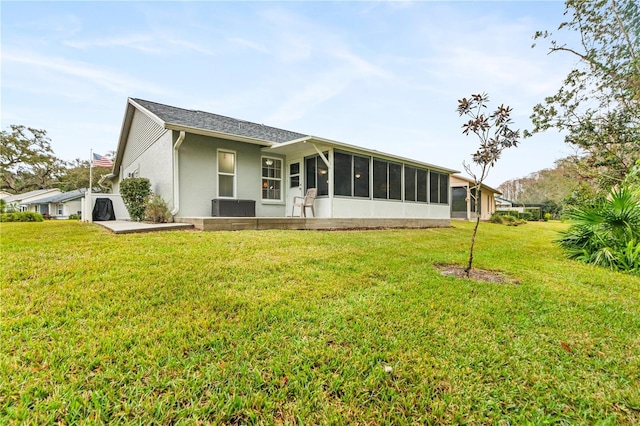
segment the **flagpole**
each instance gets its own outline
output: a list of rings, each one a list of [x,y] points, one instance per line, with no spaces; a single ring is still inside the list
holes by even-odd
[[[92,180],[93,158],[93,151],[94,150],[90,149],[90,161],[89,186],[87,192],[87,200],[85,208],[86,212],[86,218],[85,218],[87,222],[91,222],[92,220],[90,219],[92,202]]]

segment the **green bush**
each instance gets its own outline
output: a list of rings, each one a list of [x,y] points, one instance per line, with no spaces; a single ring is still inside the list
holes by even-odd
[[[495,212],[495,214],[494,212],[490,218],[490,221],[491,223],[502,224],[504,223],[503,217],[505,216],[496,212]]]
[[[491,216],[490,220],[492,223],[503,224],[510,226],[517,226],[526,223],[526,220],[524,220],[519,217],[513,215],[518,215],[518,211],[497,211]],[[511,212],[513,214],[507,214]]]
[[[629,188],[624,186],[619,189],[613,189],[605,200],[573,208],[566,213],[572,225],[555,241],[565,250],[569,258],[616,270],[640,273],[640,194],[634,192]]]
[[[0,214],[0,222],[41,222],[44,220],[42,215],[40,213],[28,211],[23,212],[16,212],[4,213]]]
[[[529,214],[528,218],[524,219],[526,220],[531,221],[537,221],[542,219],[541,210],[541,208],[537,207],[525,207],[524,212]]]
[[[526,211],[518,214],[518,218],[524,220],[524,221],[528,221],[533,220],[533,216],[530,212]]]
[[[127,209],[131,219],[135,221],[142,221],[145,217],[145,210],[147,202],[152,192],[150,182],[147,178],[125,178],[120,184],[120,192],[123,201]]]
[[[545,213],[543,219],[546,222],[552,219],[553,215],[552,214],[548,212],[549,213]]]
[[[70,214],[68,218],[70,220],[79,220],[80,218],[81,217],[77,214]]]
[[[146,205],[145,212],[145,220],[150,222],[157,223],[166,223],[171,221],[172,217],[167,205],[160,195],[154,194],[148,201]]]

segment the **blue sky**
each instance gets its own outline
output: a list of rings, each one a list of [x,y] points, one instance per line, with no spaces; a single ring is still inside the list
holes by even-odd
[[[99,153],[116,149],[127,97],[135,97],[191,109],[198,109],[348,143],[459,170],[479,145],[476,138],[461,135],[462,120],[456,113],[457,99],[476,93],[488,92],[493,107],[503,103],[513,107],[516,128],[530,128],[531,107],[556,91],[575,62],[570,56],[548,55],[544,44],[531,50],[532,36],[539,29],[555,30],[563,18],[564,2],[407,2],[401,1],[347,2],[1,2],[2,65],[1,86],[2,130],[14,123],[48,130],[55,154],[66,160],[89,157],[90,148]],[[551,132],[523,140],[520,147],[506,151],[486,182],[492,186],[553,165],[554,160],[573,153],[560,134]]]

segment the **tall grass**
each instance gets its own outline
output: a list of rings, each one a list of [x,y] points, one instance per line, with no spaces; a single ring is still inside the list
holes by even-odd
[[[521,285],[489,284],[442,276],[432,265],[438,263],[464,264],[471,224],[461,223],[450,229],[326,232],[304,231],[183,232],[113,235],[95,226],[73,222],[52,221],[41,223],[3,223],[1,229],[0,424],[182,423],[247,424],[375,424],[528,423],[637,424],[640,420],[640,278],[569,261],[551,241],[565,225],[532,223],[518,228],[487,224],[479,227],[475,266],[505,272]]]

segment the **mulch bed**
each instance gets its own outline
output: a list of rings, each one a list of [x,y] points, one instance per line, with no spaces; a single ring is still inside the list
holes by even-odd
[[[439,270],[442,275],[449,276],[477,281],[495,283],[516,285],[520,284],[517,280],[499,271],[492,271],[475,268],[471,269],[468,279],[465,270],[464,272],[465,267],[449,264],[437,264],[433,266]]]

